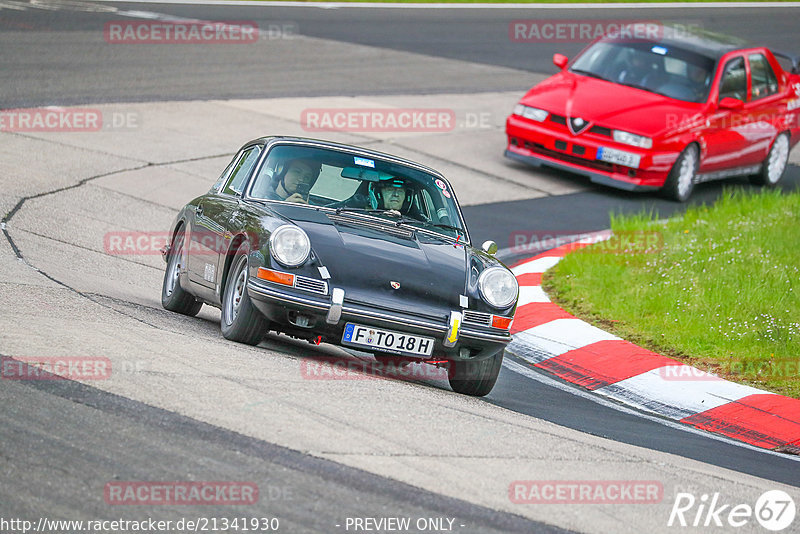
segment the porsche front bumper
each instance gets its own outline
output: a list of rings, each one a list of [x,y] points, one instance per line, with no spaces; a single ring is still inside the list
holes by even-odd
[[[509,331],[462,322],[458,326],[454,342],[448,342],[448,338],[453,339],[453,326],[449,315],[444,314],[440,317],[421,317],[364,303],[349,302],[343,290],[335,288],[327,295],[308,294],[251,279],[247,284],[248,293],[256,308],[271,321],[287,328],[290,333],[304,332],[311,336],[322,336],[326,341],[337,344],[341,342],[345,324],[351,322],[424,336],[429,336],[435,339],[432,358],[441,358],[454,361],[465,360],[477,360],[494,355],[512,340]],[[300,326],[291,320],[299,313],[304,316],[304,325]]]

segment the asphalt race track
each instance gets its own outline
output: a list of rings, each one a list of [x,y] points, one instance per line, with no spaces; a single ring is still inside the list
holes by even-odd
[[[113,372],[99,380],[0,380],[0,532],[23,532],[1,520],[38,520],[279,518],[279,532],[397,532],[354,519],[411,518],[410,532],[701,532],[703,528],[667,526],[677,494],[718,495],[721,503],[753,505],[763,492],[781,488],[800,502],[798,458],[762,451],[604,403],[546,375],[516,372],[520,364],[510,357],[493,392],[482,400],[455,395],[446,383],[417,364],[414,378],[376,378],[354,372],[339,380],[312,376],[307,370],[334,361],[368,366],[371,356],[271,335],[256,348],[233,344],[220,336],[218,311],[206,307],[196,319],[163,311],[158,300],[164,265],[155,247],[118,252],[109,248],[109,237],[163,233],[182,204],[207,190],[239,145],[256,136],[281,133],[330,138],[407,156],[442,170],[455,184],[474,242],[495,239],[509,262],[531,254],[514,248],[515,235],[537,232],[572,234],[608,228],[609,213],[652,210],[666,218],[684,207],[651,195],[630,194],[592,186],[580,177],[526,168],[503,158],[503,121],[515,101],[532,83],[555,71],[549,60],[554,52],[577,53],[582,43],[514,43],[507,33],[512,20],[668,20],[725,32],[799,53],[795,27],[800,7],[702,7],[618,9],[452,9],[86,2],[75,0],[0,0],[0,109],[70,106],[103,114],[100,131],[0,131],[0,211],[4,236],[0,251],[0,356],[16,358],[43,356],[107,358]],[[458,122],[450,132],[317,132],[300,123],[304,109],[377,107],[452,109]],[[255,21],[262,33],[253,44],[111,44],[103,33],[108,22],[170,20]],[[121,505],[108,501],[109,483],[234,480],[258,486],[257,502],[238,505]],[[518,481],[652,481],[662,489],[658,502],[615,504],[518,504],[508,494]],[[697,187],[691,202],[714,202],[724,185],[715,182]],[[787,190],[800,186],[800,158],[795,150],[782,187]],[[78,532],[80,528],[46,525],[39,531]],[[753,519],[735,532],[763,532]],[[742,180],[727,185],[749,188]]]

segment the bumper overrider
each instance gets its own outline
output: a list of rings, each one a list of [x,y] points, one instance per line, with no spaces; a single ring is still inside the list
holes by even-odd
[[[281,325],[291,325],[284,329],[289,334],[310,337],[320,336],[323,340],[336,344],[347,344],[342,342],[346,322],[434,338],[434,347],[430,357],[402,354],[417,359],[441,359],[453,361],[480,360],[494,355],[512,340],[509,330],[465,323],[461,310],[453,310],[448,317],[440,320],[417,317],[393,310],[349,302],[343,289],[334,287],[325,295],[301,292],[257,279],[250,278],[247,285],[248,294],[255,307],[270,320]],[[361,346],[361,350],[372,350]]]
[[[589,132],[575,137],[565,128],[550,127],[549,123],[540,124],[530,120],[512,115],[507,120],[506,129],[508,145],[504,156],[538,167],[543,165],[588,177],[592,182],[620,189],[632,191],[653,191],[663,186],[670,170],[679,154],[675,152],[657,152],[619,144],[608,136]],[[638,157],[640,162],[636,168],[601,160],[597,157],[602,149],[624,152]]]

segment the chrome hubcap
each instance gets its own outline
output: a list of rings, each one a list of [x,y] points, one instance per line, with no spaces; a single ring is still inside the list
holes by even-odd
[[[181,266],[183,243],[183,239],[179,238],[175,244],[175,250],[170,259],[169,268],[169,275],[166,282],[166,293],[167,297],[171,296],[173,293],[179,278]]]
[[[776,140],[770,153],[767,171],[767,179],[770,184],[776,184],[784,172],[788,156],[788,138],[784,135],[780,135]]]
[[[687,151],[683,159],[679,170],[678,181],[678,190],[680,195],[682,196],[686,194],[691,186],[694,177],[697,157],[696,148],[690,147]]]
[[[226,316],[226,322],[229,326],[236,319],[241,303],[243,297],[246,290],[247,274],[247,261],[242,261],[239,269],[236,274],[225,306]]]

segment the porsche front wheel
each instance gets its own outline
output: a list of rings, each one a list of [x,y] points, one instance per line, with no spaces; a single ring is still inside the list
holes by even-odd
[[[193,295],[187,292],[181,287],[179,278],[183,259],[183,253],[185,234],[180,228],[173,239],[167,258],[167,267],[163,278],[161,299],[163,307],[168,310],[186,315],[193,316],[197,315],[202,307],[203,303],[196,300]]]
[[[263,339],[269,324],[265,317],[254,307],[247,292],[248,268],[248,250],[247,245],[243,244],[238,249],[233,259],[231,269],[228,275],[222,301],[221,328],[223,336],[227,339],[251,345],[256,345]]]
[[[694,182],[699,164],[699,150],[696,144],[689,144],[680,155],[671,170],[663,187],[663,192],[667,197],[680,202],[685,202],[690,197],[694,187]]]
[[[451,387],[455,392],[473,396],[485,396],[492,390],[496,382],[501,368],[505,350],[500,350],[497,354],[485,359],[476,361],[465,361],[451,362],[448,376]]]

